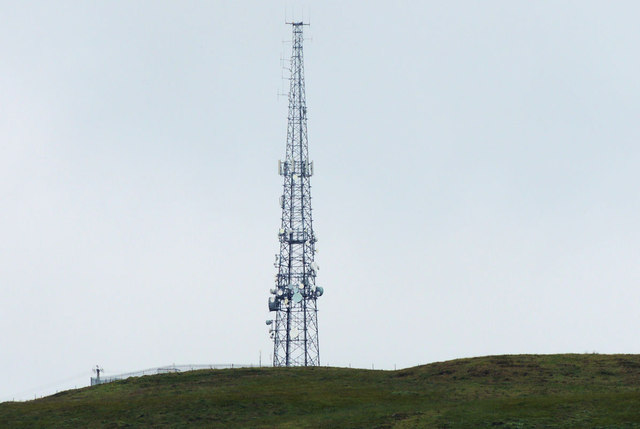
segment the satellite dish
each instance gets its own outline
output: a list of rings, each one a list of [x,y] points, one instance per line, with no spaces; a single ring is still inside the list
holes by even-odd
[[[304,289],[304,285],[301,281],[298,285],[298,289]]]
[[[277,291],[277,295],[280,296],[282,296],[284,292],[283,291],[282,289],[278,289]]]
[[[276,301],[275,297],[270,297],[268,303],[268,304],[269,311],[277,311],[278,309],[278,301]]]
[[[317,288],[316,286],[316,293],[317,297],[319,297],[323,295],[324,290],[323,288],[318,286]]]
[[[311,291],[314,292],[316,291],[316,286],[314,285],[311,286]]]
[[[265,321],[266,325],[271,325],[273,322],[274,321],[270,319]]]
[[[270,289],[270,293],[274,295],[278,292],[277,291],[274,287],[273,289]]]
[[[288,298],[285,298],[283,302],[285,306],[287,306],[289,302]]]
[[[302,301],[303,297],[300,293],[301,292],[297,292],[293,295],[292,300],[294,303],[298,303]]]

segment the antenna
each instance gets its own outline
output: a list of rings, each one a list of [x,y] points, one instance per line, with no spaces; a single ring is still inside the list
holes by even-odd
[[[293,10],[293,19],[289,22],[285,7],[285,21],[292,28],[291,53],[289,60],[288,75],[289,90],[287,97],[289,104],[285,161],[279,163],[278,171],[283,181],[282,198],[279,202],[282,212],[281,222],[278,237],[280,252],[275,262],[277,272],[268,303],[269,310],[275,312],[275,317],[267,321],[270,336],[274,341],[273,366],[320,366],[317,314],[317,300],[324,291],[315,284],[319,266],[315,263],[316,245],[316,235],[313,230],[311,203],[311,189],[310,180],[313,174],[313,165],[309,158],[303,53],[303,29],[310,24],[304,22],[304,13],[301,22],[297,20]]]
[[[286,78],[284,74],[285,71],[291,74],[291,70],[287,66],[287,64],[290,60],[284,58],[282,53],[280,57],[281,77],[281,85],[285,85],[284,82],[290,80],[290,76]],[[278,89],[277,95],[278,101],[282,97],[288,98],[288,93],[284,90],[283,86]],[[282,41],[283,46],[286,43],[293,43],[290,41]],[[286,10],[285,13],[286,16]]]
[[[293,302],[297,304],[301,302],[303,299],[302,293],[301,295],[299,291],[296,291],[293,296],[292,299]]]

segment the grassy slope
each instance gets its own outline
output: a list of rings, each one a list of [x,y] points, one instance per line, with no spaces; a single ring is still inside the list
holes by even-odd
[[[338,428],[489,427],[512,428],[547,427],[581,427],[640,428],[640,355],[514,355],[455,360],[396,371],[378,371],[335,368],[273,368],[200,371],[135,378],[99,386],[63,392],[53,396],[28,402],[0,404],[0,427],[54,427],[58,428],[147,426],[154,427],[227,427]]]

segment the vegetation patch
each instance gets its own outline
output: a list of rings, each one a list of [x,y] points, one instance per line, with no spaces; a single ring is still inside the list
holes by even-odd
[[[45,398],[24,402],[7,402],[0,404],[1,427],[30,428],[210,427],[215,428],[451,428],[479,427],[502,428],[640,428],[640,355],[573,355],[518,355],[492,356],[441,362],[395,371],[377,371],[341,368],[276,368],[207,370],[140,377],[107,384],[62,392]]]

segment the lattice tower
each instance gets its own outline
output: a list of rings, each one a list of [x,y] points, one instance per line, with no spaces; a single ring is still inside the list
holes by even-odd
[[[276,256],[275,265],[277,269],[274,288],[270,290],[269,309],[275,313],[275,320],[267,320],[274,343],[273,366],[320,366],[317,314],[317,298],[323,294],[323,288],[316,285],[316,276],[319,268],[315,260],[315,248],[317,239],[313,229],[310,179],[314,171],[313,162],[309,162],[308,151],[307,118],[303,56],[303,28],[305,24],[298,22],[291,23],[293,32],[288,101],[289,101],[286,153],[285,159],[278,162],[278,173],[283,176],[283,193],[280,198],[282,213],[281,224],[278,235],[281,250]]]

